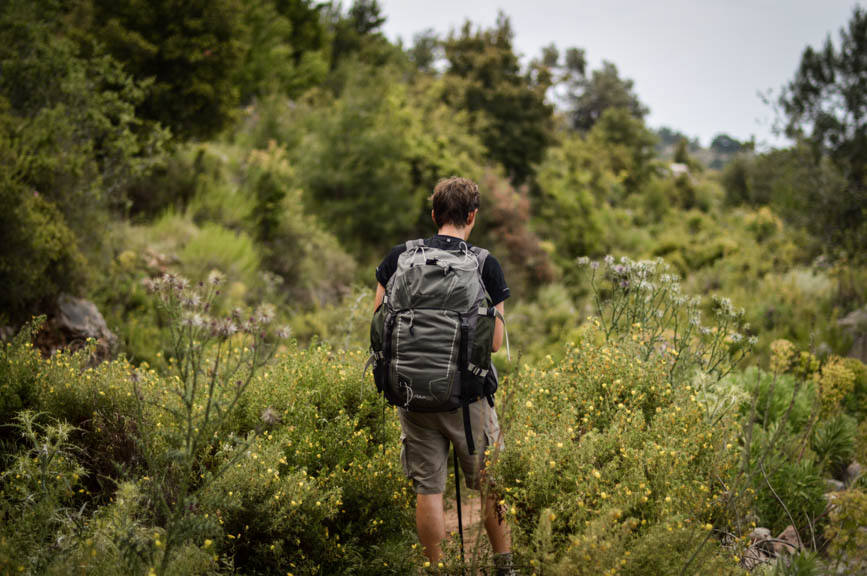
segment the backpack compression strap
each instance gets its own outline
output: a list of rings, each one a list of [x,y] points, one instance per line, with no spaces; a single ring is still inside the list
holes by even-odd
[[[489,254],[488,250],[475,246],[471,250],[476,254],[479,266],[479,273],[481,274],[484,268],[485,263],[486,259]]]

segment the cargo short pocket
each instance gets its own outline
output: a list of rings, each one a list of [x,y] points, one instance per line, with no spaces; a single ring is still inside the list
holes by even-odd
[[[486,455],[488,459],[496,455],[499,456],[499,452],[505,447],[501,434],[497,414],[495,409],[491,407],[488,413],[488,419],[485,426],[486,448]]]

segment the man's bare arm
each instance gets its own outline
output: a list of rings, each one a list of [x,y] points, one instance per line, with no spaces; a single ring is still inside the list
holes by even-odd
[[[504,326],[503,321],[497,318],[495,324],[493,340],[492,351],[494,352],[498,351],[502,344],[504,332]],[[504,302],[499,302],[495,307],[504,317]]]
[[[374,311],[381,305],[385,292],[385,288],[381,284],[377,283],[377,287],[375,297],[374,307]]]

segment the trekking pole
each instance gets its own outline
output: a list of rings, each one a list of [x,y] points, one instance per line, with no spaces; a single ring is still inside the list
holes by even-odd
[[[462,522],[462,515],[460,491],[459,464],[456,447],[453,445],[455,480],[456,498],[458,523],[460,542],[460,548],[461,572],[463,575],[464,555],[464,540]]]

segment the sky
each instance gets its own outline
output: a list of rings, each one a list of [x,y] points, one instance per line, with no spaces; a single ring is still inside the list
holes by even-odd
[[[616,64],[622,77],[633,79],[639,99],[651,109],[647,121],[651,127],[667,126],[699,139],[705,147],[716,134],[726,133],[742,141],[754,136],[760,148],[783,145],[787,142],[772,132],[776,112],[758,95],[772,90],[775,96],[794,75],[805,46],[821,47],[829,32],[836,43],[839,29],[847,23],[854,7],[865,3],[850,0],[389,0],[379,0],[387,19],[383,30],[392,41],[401,38],[408,46],[416,33],[429,28],[444,35],[467,20],[487,28],[494,25],[499,9],[509,15],[515,35],[514,45],[524,62],[539,55],[542,47],[553,43],[562,51],[573,46],[584,49],[591,69],[597,68],[604,59]]]

